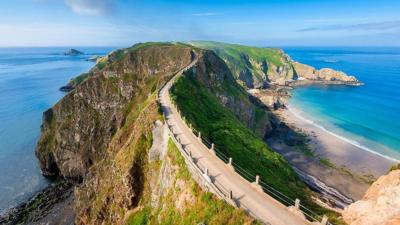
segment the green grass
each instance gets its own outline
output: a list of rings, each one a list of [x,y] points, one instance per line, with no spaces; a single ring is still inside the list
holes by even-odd
[[[240,84],[249,88],[252,88],[254,84],[259,85],[270,79],[270,76],[275,76],[274,66],[277,67],[284,65],[287,61],[284,57],[283,53],[280,49],[272,48],[265,48],[248,46],[216,42],[204,41],[195,41],[189,43],[199,48],[210,50],[216,53],[220,58],[224,60],[227,65],[236,79],[240,81]]]
[[[183,225],[203,223],[211,225],[230,224],[228,225],[256,224],[260,224],[251,218],[242,210],[237,209],[225,202],[216,198],[212,193],[204,192],[199,186],[191,177],[183,157],[171,139],[168,140],[167,157],[175,171],[170,174],[171,184],[175,184],[179,179],[181,184],[184,180],[184,185],[178,187],[173,185],[167,189],[163,189],[163,193],[160,197],[160,203],[159,207],[150,206],[150,197],[149,193],[143,195],[140,203],[144,203],[131,214],[126,221],[127,225],[151,225],[155,224],[164,225],[170,225],[174,224]],[[191,195],[190,201],[183,207],[177,209],[176,201],[180,198],[183,192],[187,195]],[[152,168],[160,171],[161,165]],[[164,160],[157,163],[165,163],[167,159]],[[153,171],[150,175],[156,176]]]
[[[203,223],[211,225],[228,224],[234,225],[251,224],[259,224],[258,222],[254,221],[250,218],[241,210],[235,208],[224,201],[218,199],[211,193],[202,191],[195,181],[191,178],[184,159],[183,157],[171,139],[168,141],[168,157],[170,158],[173,165],[178,167],[178,172],[176,175],[175,179],[183,179],[186,184],[184,188],[191,190],[192,202],[182,210],[178,210],[176,207],[175,202],[183,190],[178,189],[172,190],[166,194],[162,200],[164,206],[152,216],[148,224],[155,224],[166,225],[177,224],[182,225]],[[155,222],[156,219],[160,222]]]
[[[273,48],[266,48],[247,46],[236,44],[223,43],[219,42],[205,41],[195,41],[193,42],[189,42],[195,46],[206,49],[215,51],[219,56],[226,56],[224,58],[230,58],[240,62],[242,53],[245,53],[250,57],[259,61],[265,60],[269,61],[277,66],[283,65],[282,58],[281,60],[282,55],[279,49]]]
[[[332,163],[329,159],[323,158],[321,158],[320,160],[320,164],[321,163],[326,166],[328,167],[335,168],[336,168],[336,165]]]
[[[168,155],[171,159],[173,164],[179,166],[178,175],[177,173],[177,178],[185,180],[189,180],[191,176],[188,170],[187,171],[185,160],[174,143],[171,139],[169,139],[168,144]]]
[[[134,214],[129,217],[126,224],[129,225],[144,225],[148,224],[150,210],[146,208]]]
[[[192,76],[186,76],[179,79],[172,88],[172,95],[187,119],[206,137],[210,139],[219,149],[227,155],[232,156],[234,161],[254,174],[258,173],[266,182],[276,187],[284,187],[287,191],[285,192],[295,198],[298,195],[303,195],[305,187],[291,168],[289,164],[278,154],[270,150],[268,146],[242,123],[227,109],[221,106],[216,98]]]
[[[317,205],[311,201],[310,192],[292,169],[290,165],[277,153],[273,152],[262,139],[257,136],[251,131],[226,108],[221,105],[213,93],[199,82],[196,79],[192,74],[186,72],[185,76],[181,77],[174,85],[171,90],[172,97],[179,107],[185,117],[203,136],[207,138],[216,145],[218,149],[228,156],[232,157],[234,162],[251,173],[260,175],[261,179],[269,185],[273,187],[292,199],[299,198],[304,205],[321,215],[327,214],[331,217],[331,221],[340,222],[335,219],[337,215]],[[252,183],[254,180],[254,176],[247,179]]]

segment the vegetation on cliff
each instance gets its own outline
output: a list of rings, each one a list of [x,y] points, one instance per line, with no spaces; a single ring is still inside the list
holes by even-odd
[[[289,58],[282,50],[275,48],[264,48],[216,42],[204,41],[189,42],[195,46],[213,51],[225,62],[238,82],[247,88],[255,88],[266,87],[269,83],[280,79],[285,80],[291,80],[295,75],[290,65]]]
[[[207,41],[192,41],[191,44],[200,48],[211,50],[217,54],[228,66],[238,83],[244,87],[249,89],[256,88],[266,88],[272,84],[285,85],[297,85],[313,83],[333,84],[362,85],[354,76],[349,76],[342,72],[326,68],[319,70],[304,64],[292,60],[283,50],[276,48],[272,48],[254,47],[241,45]]]
[[[62,175],[67,178],[81,181],[91,166],[107,157],[106,150],[116,132],[126,124],[129,112],[134,109],[163,84],[174,72],[187,65],[191,60],[191,48],[181,45],[160,44],[143,47],[139,44],[130,49],[115,51],[112,56],[105,60],[105,64],[101,69],[95,68],[90,71],[90,75],[83,79],[74,90],[70,92],[53,107],[44,113],[43,118],[42,133],[36,149],[36,154],[40,162],[41,168],[45,175],[52,176]]]
[[[140,205],[137,210],[133,212],[127,217],[126,224],[133,225],[160,224],[197,224],[201,223],[213,225],[228,224],[259,224],[244,213],[244,211],[236,209],[225,202],[217,199],[210,193],[202,191],[198,184],[191,178],[183,157],[173,142],[169,139],[167,153],[164,160],[150,163],[148,167],[151,172],[153,181],[158,178],[159,182],[169,183],[159,190],[162,194],[154,195],[155,191],[150,190],[146,190],[141,200]],[[166,174],[167,171],[172,174]]]
[[[232,80],[232,75],[228,72],[224,74],[219,71],[215,71],[216,67],[223,68],[222,62],[215,62],[212,55],[205,55],[198,65],[192,69],[187,71],[174,85],[171,90],[172,95],[174,100],[187,120],[211,142],[221,151],[226,155],[233,158],[233,161],[239,166],[254,175],[258,174],[264,182],[293,199],[298,198],[302,200],[302,204],[313,210],[321,215],[325,214],[329,215],[332,222],[340,223],[336,214],[319,206],[311,200],[312,193],[298,177],[289,164],[279,154],[272,151],[262,139],[263,135],[257,134],[248,121],[242,119],[249,116],[238,115],[237,110],[240,106],[227,104],[228,99],[234,99],[235,97],[243,102],[250,102],[253,106],[247,106],[247,110],[242,110],[241,113],[247,113],[252,112],[256,121],[268,120],[268,113],[266,109],[248,100],[251,98],[240,86],[234,85],[225,85]],[[245,176],[250,182],[254,182],[255,176]],[[207,66],[204,71],[202,63]],[[283,205],[288,203],[282,201]]]
[[[203,192],[190,177],[181,159],[170,143],[168,155],[155,161],[149,161],[149,151],[153,141],[152,131],[155,127],[154,122],[162,119],[156,97],[157,90],[177,71],[185,67],[193,59],[192,48],[182,44],[160,43],[146,43],[136,45],[127,49],[116,51],[102,61],[86,75],[77,79],[77,85],[59,102],[44,114],[42,130],[42,135],[37,145],[36,154],[40,161],[42,171],[49,176],[60,176],[75,182],[75,196],[76,224],[164,224],[179,223],[183,224],[205,222],[209,224],[250,224],[255,222],[243,212],[228,205],[224,202],[216,199],[211,194]]]
[[[263,104],[246,92],[246,86],[238,84],[241,79],[233,65],[242,65],[244,54],[265,62],[269,71],[274,65],[279,73],[287,72],[285,65],[288,59],[279,49],[258,49],[227,44],[223,45],[226,58],[221,58],[217,50],[200,49],[184,43],[143,43],[124,49],[118,50],[101,59],[91,71],[73,79],[71,91],[53,107],[44,113],[42,132],[36,151],[43,173],[48,176],[60,176],[75,182],[76,224],[161,224],[176,223],[181,224],[205,222],[209,224],[248,224],[255,223],[241,211],[233,208],[225,203],[202,191],[190,177],[181,158],[170,142],[167,156],[154,161],[149,160],[149,150],[153,142],[154,121],[163,120],[156,99],[156,94],[160,87],[177,71],[183,68],[193,60],[195,49],[199,59],[196,65],[177,81],[172,90],[172,95],[186,117],[199,131],[227,155],[233,157],[235,163],[254,174],[260,175],[263,182],[277,189],[289,197],[301,199],[303,204],[321,214],[336,215],[312,203],[311,193],[299,179],[288,163],[278,154],[272,151],[263,140],[272,130],[270,113]],[[245,68],[261,69],[253,60],[247,57],[252,63]],[[248,181],[254,181],[255,177],[250,177]]]

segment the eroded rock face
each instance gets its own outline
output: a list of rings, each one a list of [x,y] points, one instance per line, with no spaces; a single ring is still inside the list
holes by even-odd
[[[247,96],[245,91],[241,86],[236,83],[235,79],[227,65],[212,51],[206,51],[203,57],[200,58],[194,69],[195,77],[201,82],[210,90],[215,94],[221,104],[226,107],[232,112],[244,123],[257,134],[262,137],[270,133],[272,129],[267,113],[259,118],[256,117],[256,107],[250,96]]]
[[[167,125],[162,123],[161,121],[157,120],[154,124],[154,128],[152,132],[153,139],[153,143],[152,146],[149,151],[149,160],[150,162],[162,159],[165,156],[166,152],[169,135],[168,134],[168,129]]]
[[[252,47],[240,45],[214,42],[194,42],[195,45],[214,51],[226,63],[237,82],[247,89],[264,89],[271,85],[288,86],[312,84],[312,83],[327,84],[334,84],[357,85],[361,84],[355,77],[346,75],[345,73],[326,68],[317,71],[314,67],[293,61],[282,49],[268,48]]]
[[[356,84],[360,83],[354,76],[350,76],[344,73],[345,72],[338,71],[328,68],[323,68],[317,71],[314,67],[306,65],[301,63],[295,62],[293,62],[293,67],[296,73],[300,79],[306,79],[312,81],[324,81],[329,83],[330,82],[343,82],[343,84]]]
[[[125,124],[127,113],[133,109],[176,71],[190,63],[192,56],[190,47],[174,45],[164,45],[140,48],[128,49],[119,54],[118,60],[104,62],[103,66],[92,69],[89,76],[72,91],[68,94],[53,107],[44,113],[43,118],[42,133],[37,145],[36,154],[44,175],[49,176],[56,176],[60,175],[74,181],[81,181],[92,165],[106,156],[106,149],[116,131]]]
[[[367,191],[363,199],[352,204],[344,210],[343,217],[346,222],[351,225],[395,225],[400,224],[400,170],[394,170],[387,175],[380,177]]]

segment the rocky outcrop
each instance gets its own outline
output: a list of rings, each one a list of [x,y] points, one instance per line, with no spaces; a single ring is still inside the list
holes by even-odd
[[[73,56],[80,55],[84,54],[84,53],[75,49],[69,49],[68,51],[64,53],[64,55]]]
[[[364,195],[363,199],[352,204],[344,210],[343,215],[344,220],[350,225],[395,225],[400,224],[400,170],[395,170],[381,177],[375,182],[371,186]]]
[[[327,68],[317,70],[313,67],[293,61],[283,50],[274,48],[268,48],[252,47],[240,45],[215,42],[191,42],[193,45],[214,51],[219,57],[223,59],[231,71],[237,82],[247,89],[265,89],[272,85],[287,86],[305,85],[315,83],[324,84],[362,85],[354,76],[349,76],[342,72]]]
[[[260,109],[260,106],[254,103],[255,99],[250,98],[253,96],[247,94],[245,90],[235,81],[235,79],[227,65],[212,51],[206,51],[195,66],[193,71],[196,79],[197,79],[206,86],[208,90],[212,91],[216,96],[222,105],[229,109],[232,112],[245,124],[256,133],[262,137],[269,134],[272,128],[267,114],[264,109]]]
[[[291,87],[271,86],[269,88],[265,89],[252,89],[248,90],[248,94],[249,93],[253,96],[254,96],[267,106],[272,109],[276,109],[284,107],[287,104],[288,100],[291,96],[289,92],[290,88]]]
[[[85,61],[97,62],[96,63],[100,62],[103,58],[102,56],[93,56],[89,58]]]
[[[353,76],[349,76],[343,72],[334,70],[329,68],[324,68],[317,70],[313,67],[297,62],[293,62],[292,64],[295,72],[299,78],[295,80],[303,83],[307,82],[320,82],[326,84],[340,84],[355,85],[359,85],[362,83]]]

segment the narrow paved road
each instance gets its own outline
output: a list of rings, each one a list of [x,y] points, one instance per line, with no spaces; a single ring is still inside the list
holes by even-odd
[[[174,134],[178,133],[180,141],[188,151],[191,151],[192,157],[196,160],[197,164],[201,164],[203,167],[208,168],[209,174],[213,181],[227,190],[232,190],[233,197],[237,203],[239,207],[243,208],[262,221],[274,225],[300,225],[309,224],[307,221],[289,211],[289,209],[265,193],[258,190],[251,184],[243,178],[216,156],[194,135],[190,129],[184,122],[171,102],[169,94],[169,90],[177,78],[182,75],[182,71],[175,75],[164,87],[160,92],[159,100],[166,118],[168,125],[172,126],[172,130]],[[186,68],[193,66],[197,61],[197,58]]]

